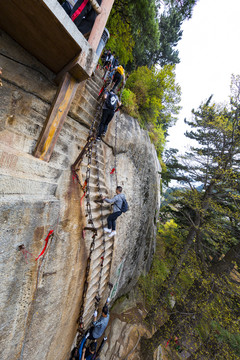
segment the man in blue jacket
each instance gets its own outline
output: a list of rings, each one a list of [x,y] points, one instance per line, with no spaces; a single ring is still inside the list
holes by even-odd
[[[88,334],[85,337],[91,340],[95,340],[101,337],[103,334],[108,324],[109,320],[109,314],[108,307],[109,306],[105,305],[102,310],[102,313],[98,321],[97,318],[97,311],[94,312],[94,318],[93,325],[90,329]]]
[[[122,188],[121,186],[117,186],[116,191],[116,195],[112,199],[104,198],[102,199],[105,201],[111,204],[113,204],[113,213],[109,215],[107,219],[108,227],[103,230],[108,233],[109,233],[109,237],[115,236],[116,234],[116,220],[122,213],[121,208],[122,210],[122,205],[126,195],[122,194]]]

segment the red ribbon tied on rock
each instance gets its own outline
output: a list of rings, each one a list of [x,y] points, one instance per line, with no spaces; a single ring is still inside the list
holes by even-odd
[[[82,201],[86,194],[86,192],[84,192],[84,193],[80,200],[80,205],[82,205]]]
[[[45,240],[45,245],[42,251],[39,255],[35,260],[36,261],[45,253],[48,243],[50,236],[53,234],[54,230],[50,230]]]

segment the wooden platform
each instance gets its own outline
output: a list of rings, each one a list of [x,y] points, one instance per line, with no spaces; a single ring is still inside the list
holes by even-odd
[[[0,0],[0,28],[6,32],[30,53],[51,70],[57,74],[77,56],[82,55],[87,60],[82,62],[81,67],[78,68],[79,74],[79,78],[82,77],[82,72],[86,71],[88,73],[88,64],[94,62],[95,52],[93,52],[89,44],[63,9],[57,0]],[[77,70],[74,77],[78,78]]]

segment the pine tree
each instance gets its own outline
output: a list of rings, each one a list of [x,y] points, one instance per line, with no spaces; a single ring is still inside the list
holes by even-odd
[[[211,104],[211,97],[206,103],[201,105],[197,111],[193,111],[193,119],[187,122],[192,129],[185,135],[195,141],[189,152],[179,159],[180,166],[172,172],[174,178],[181,181],[183,187],[171,194],[171,200],[162,212],[162,218],[169,219],[174,219],[182,238],[181,246],[176,255],[176,263],[172,265],[171,271],[164,285],[159,291],[159,296],[150,310],[146,319],[148,323],[152,322],[168,297],[170,289],[179,285],[179,279],[182,275],[187,262],[190,267],[198,263],[199,272],[197,271],[192,283],[185,293],[183,304],[177,302],[175,315],[156,331],[151,339],[142,339],[142,351],[148,356],[166,335],[173,332],[178,323],[187,323],[183,313],[188,312],[194,314],[194,322],[191,316],[188,320],[193,323],[202,322],[207,323],[211,316],[217,317],[222,326],[232,327],[232,331],[237,331],[234,327],[234,319],[231,315],[231,307],[238,313],[239,309],[239,281],[232,275],[238,271],[240,263],[239,253],[240,247],[239,237],[240,233],[240,191],[240,127],[239,78],[235,77],[233,83],[231,102],[229,106]],[[214,340],[213,351],[220,351],[219,344]],[[230,355],[229,344],[225,342],[224,347],[226,353]],[[205,315],[197,310],[204,308]],[[170,163],[177,165],[176,159]],[[235,359],[227,355],[226,359]],[[207,350],[203,347],[202,354]],[[210,331],[208,336],[212,339]],[[225,300],[227,293],[228,301]],[[231,291],[228,295],[230,286]]]

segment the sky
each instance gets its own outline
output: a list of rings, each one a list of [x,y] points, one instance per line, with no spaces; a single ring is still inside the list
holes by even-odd
[[[240,74],[240,0],[199,0],[193,11],[193,15],[191,19],[184,22],[182,27],[183,35],[178,45],[179,55],[181,62],[176,67],[176,81],[180,84],[182,93],[182,99],[181,103],[182,109],[178,116],[178,120],[175,126],[169,129],[169,134],[167,147],[172,147],[177,148],[183,153],[188,147],[188,139],[183,135],[187,128],[183,118],[191,119],[191,109],[196,108],[213,93],[213,102],[228,102],[230,91],[231,74]]]

